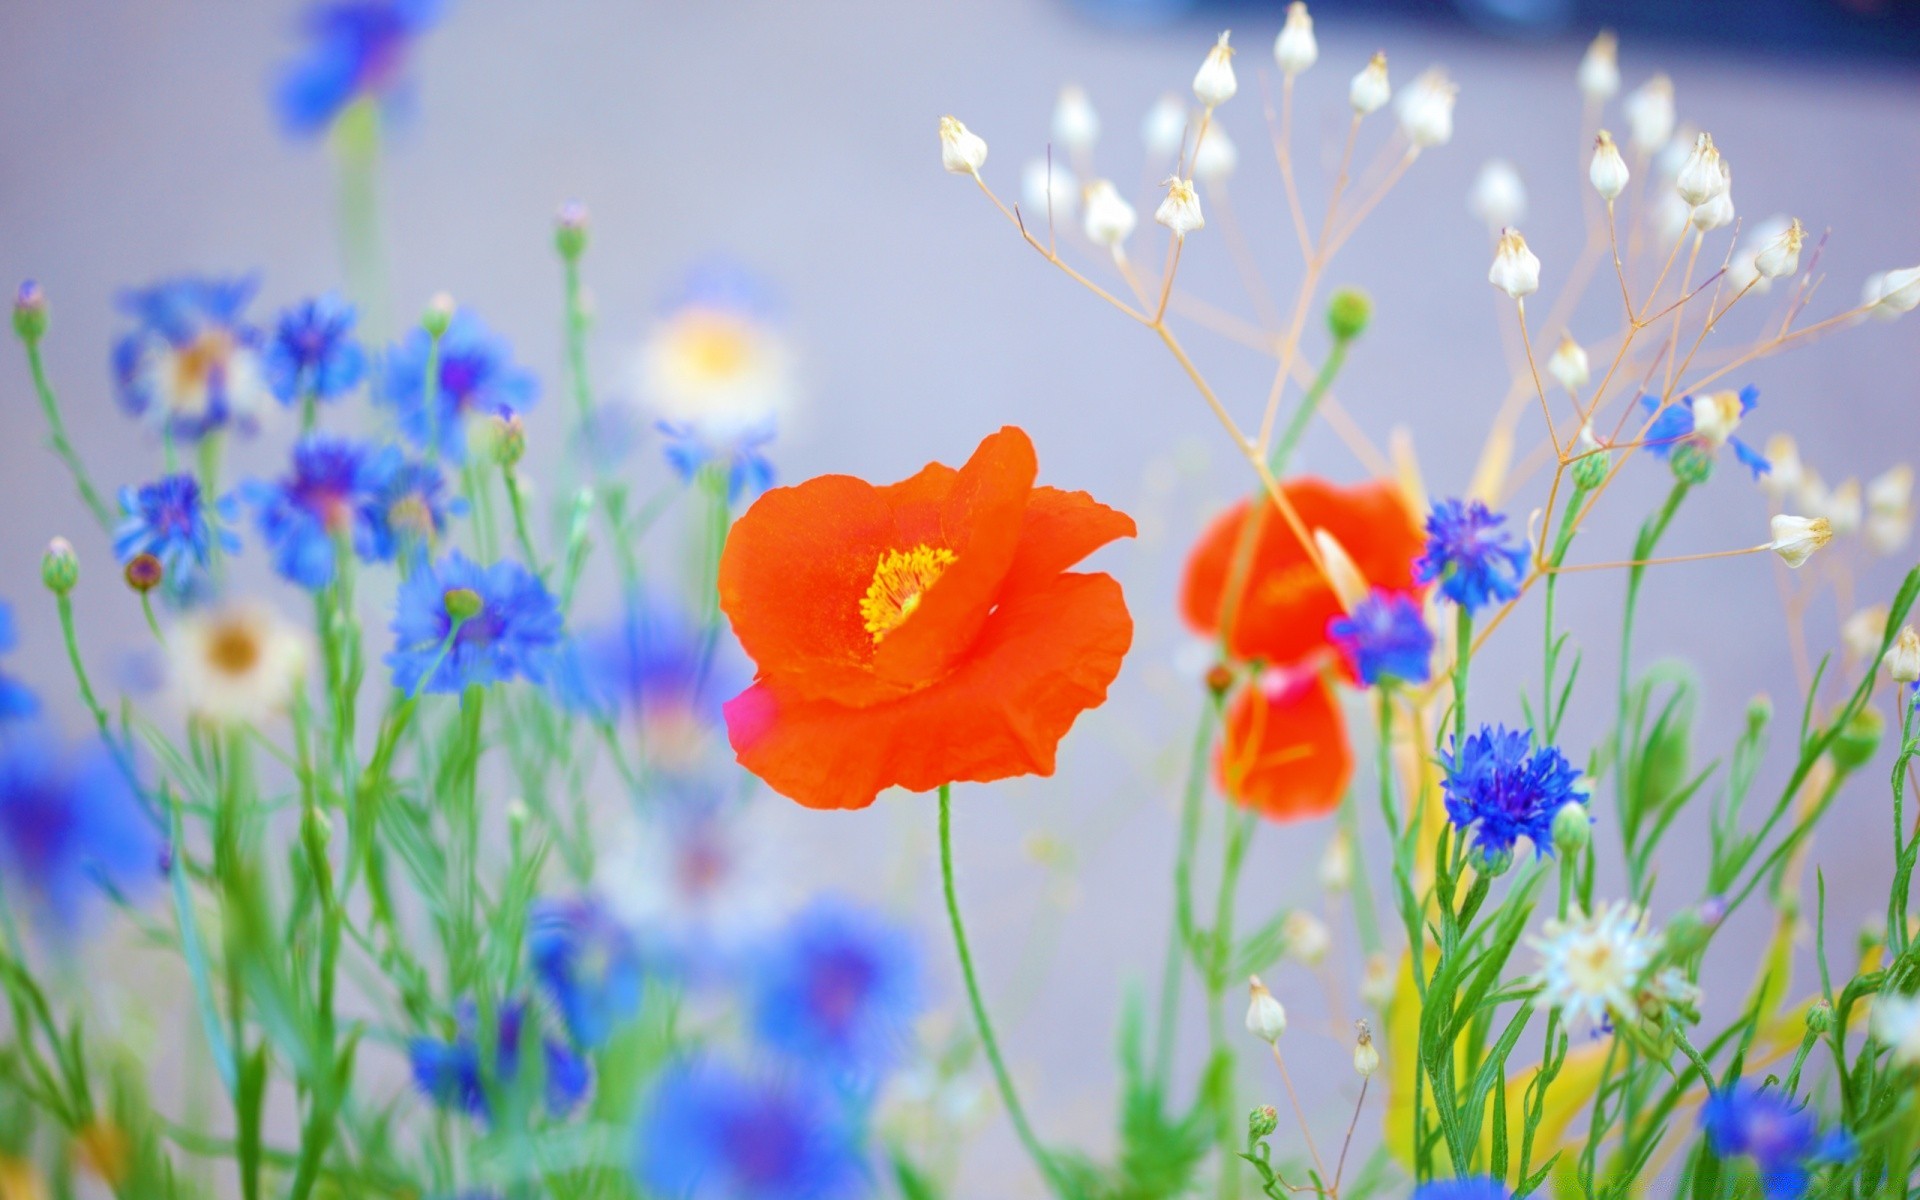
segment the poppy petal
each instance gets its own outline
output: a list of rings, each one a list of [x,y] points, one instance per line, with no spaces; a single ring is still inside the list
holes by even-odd
[[[964,661],[940,682],[889,702],[861,708],[793,695],[772,682],[759,683],[726,705],[729,738],[742,765],[788,797],[814,808],[863,808],[890,785],[926,792],[948,782],[983,782],[1027,774],[1051,775],[1057,746],[1080,713],[1101,703],[1132,640],[1132,625],[1118,583],[1104,574],[1064,574],[1035,589],[1002,596]]]
[[[1235,801],[1279,822],[1325,816],[1337,808],[1351,779],[1353,764],[1341,714],[1329,683],[1318,673],[1273,676],[1243,690],[1230,705],[1225,735],[1216,762],[1216,778],[1221,789]]]
[[[1030,588],[1075,565],[1099,548],[1119,538],[1135,536],[1137,530],[1131,517],[1094,501],[1088,493],[1042,486],[1034,488],[1026,510],[1018,549],[1002,587],[1010,591]]]

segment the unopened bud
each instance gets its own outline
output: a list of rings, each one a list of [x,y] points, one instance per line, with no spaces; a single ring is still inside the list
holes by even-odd
[[[1591,42],[1580,64],[1577,75],[1578,85],[1582,93],[1590,102],[1606,101],[1618,92],[1621,80],[1617,57],[1617,39],[1610,30],[1602,30]]]
[[[1169,191],[1155,212],[1154,217],[1156,222],[1166,227],[1178,238],[1183,238],[1189,233],[1203,228],[1205,223],[1198,198],[1191,180],[1183,180],[1176,177],[1164,181]]]
[[[1446,144],[1453,134],[1453,112],[1458,89],[1442,70],[1433,67],[1401,91],[1396,101],[1396,112],[1402,131],[1413,146],[1423,148]]]
[[[987,160],[987,144],[957,119],[949,115],[941,118],[939,124],[939,135],[943,165],[949,173],[975,175]]]
[[[1229,101],[1237,91],[1237,81],[1231,61],[1233,51],[1229,43],[1230,31],[1224,31],[1219,36],[1217,43],[1209,52],[1193,81],[1193,91],[1200,103],[1211,109]]]
[[[1277,1110],[1270,1105],[1253,1108],[1249,1113],[1248,1128],[1251,1142],[1258,1142],[1272,1135],[1277,1128],[1279,1120]]]
[[[1350,341],[1364,332],[1370,320],[1371,312],[1371,301],[1367,293],[1357,288],[1342,288],[1333,293],[1330,299],[1327,314],[1329,330],[1338,341]]]
[[[1517,301],[1539,288],[1540,261],[1531,251],[1518,230],[1509,228],[1501,235],[1493,262],[1488,274],[1489,282]]]
[[[1235,675],[1231,668],[1223,663],[1216,663],[1208,669],[1205,678],[1205,683],[1209,692],[1216,697],[1223,696],[1233,686]]]
[[[1603,128],[1597,135],[1594,153],[1590,163],[1589,178],[1594,188],[1605,200],[1612,202],[1624,191],[1630,178],[1630,172],[1610,133]]]
[[[1343,830],[1337,830],[1329,841],[1323,853],[1319,868],[1319,881],[1323,889],[1329,892],[1345,892],[1352,884],[1354,869],[1354,856],[1351,841]]]
[[[1586,804],[1575,801],[1570,801],[1562,805],[1554,816],[1552,824],[1552,840],[1557,851],[1570,856],[1584,849],[1590,840],[1593,820]]]
[[[1350,103],[1356,114],[1364,117],[1377,111],[1387,103],[1391,96],[1386,55],[1376,52],[1365,67],[1350,81],[1349,96]]]
[[[125,565],[123,572],[125,581],[132,590],[143,595],[156,589],[164,581],[164,568],[160,559],[151,553],[143,552],[132,557]]]
[[[1910,623],[1902,628],[1886,655],[1885,662],[1892,681],[1905,684],[1920,681],[1920,635]]]
[[[1803,565],[1813,553],[1828,544],[1833,535],[1832,526],[1826,517],[1809,518],[1784,514],[1772,516],[1770,524],[1772,538],[1768,548],[1775,552],[1789,568],[1797,568]]]
[[[1727,191],[1730,185],[1730,169],[1715,146],[1709,133],[1701,132],[1691,153],[1675,178],[1675,190],[1691,206],[1697,208]]]
[[[1675,120],[1674,94],[1671,80],[1666,75],[1656,75],[1628,96],[1623,104],[1631,142],[1637,152],[1649,155],[1657,153],[1667,146],[1673,135]]]
[[[1282,927],[1288,955],[1308,966],[1315,966],[1324,961],[1331,947],[1331,933],[1326,924],[1313,914],[1300,910],[1296,910],[1287,914]]]
[[[1363,1001],[1378,1011],[1384,1012],[1392,1001],[1397,983],[1397,972],[1393,959],[1384,953],[1376,952],[1367,958],[1359,991]]]
[[[1467,209],[1493,232],[1519,223],[1527,214],[1527,200],[1525,186],[1516,168],[1503,159],[1492,159],[1483,165],[1469,193]]]
[[[1088,238],[1097,244],[1111,248],[1119,248],[1132,233],[1137,222],[1136,210],[1121,197],[1110,180],[1098,179],[1088,185],[1083,195],[1083,227]]]
[[[1835,766],[1841,770],[1849,772],[1859,769],[1871,761],[1879,746],[1885,730],[1885,719],[1877,708],[1862,707],[1841,728],[1829,747]]]
[[[579,258],[586,246],[589,224],[588,211],[580,201],[568,201],[560,206],[556,216],[555,233],[555,247],[564,259],[573,260]]]
[[[1824,1035],[1833,1028],[1834,1016],[1832,1007],[1823,997],[1809,1006],[1804,1018],[1807,1031],[1816,1036]]]
[[[1586,351],[1569,334],[1563,333],[1558,346],[1547,362],[1547,373],[1564,389],[1572,395],[1590,383],[1591,375],[1590,359]]]
[[[1317,42],[1313,30],[1313,22],[1305,3],[1296,0],[1288,8],[1283,28],[1276,39],[1274,50],[1275,61],[1285,76],[1296,76],[1313,66],[1317,60],[1318,52]]]
[[[496,461],[505,466],[513,466],[523,458],[526,448],[525,426],[517,414],[504,413],[494,415],[488,422],[493,455]]]
[[[1355,1021],[1356,1039],[1353,1060],[1356,1072],[1363,1077],[1371,1076],[1380,1065],[1380,1057],[1374,1042],[1370,1023],[1363,1018]]]
[[[1909,312],[1920,306],[1920,266],[1889,271],[1875,277],[1872,291],[1876,293],[1872,301],[1876,314],[1896,314]]]
[[[432,296],[421,319],[421,327],[433,338],[437,339],[445,335],[456,310],[456,304],[453,297],[444,290]]]
[[[1256,975],[1250,978],[1250,1001],[1245,1020],[1245,1025],[1248,1031],[1268,1043],[1275,1043],[1285,1032],[1287,1020],[1284,1008]]]
[[[1085,90],[1078,86],[1070,85],[1062,88],[1057,99],[1051,122],[1052,136],[1055,142],[1068,151],[1081,153],[1090,152],[1096,143],[1100,130],[1099,118]]]
[[[26,280],[19,286],[13,306],[13,328],[23,342],[34,343],[45,333],[48,319],[45,296],[39,285],[34,280]]]
[[[1793,275],[1797,271],[1800,252],[1804,239],[1804,228],[1797,219],[1793,219],[1786,230],[1758,251],[1754,259],[1755,270],[1762,277],[1770,279]]]
[[[484,605],[482,597],[473,589],[461,587],[448,589],[443,595],[443,607],[448,616],[456,621],[466,621],[478,616],[483,611]]]
[[[64,537],[55,537],[49,543],[42,560],[41,571],[43,584],[51,591],[59,595],[64,595],[72,591],[77,584],[79,575],[79,565],[73,545]]]

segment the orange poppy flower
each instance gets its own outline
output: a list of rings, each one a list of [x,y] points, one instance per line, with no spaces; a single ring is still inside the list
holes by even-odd
[[[1224,793],[1272,819],[1286,821],[1327,815],[1337,808],[1351,778],[1354,763],[1337,701],[1328,678],[1317,667],[1293,671],[1270,670],[1241,690],[1227,708],[1225,736],[1216,763],[1216,779]]]
[[[849,476],[831,474],[767,492],[734,524],[718,568],[720,604],[758,670],[755,684],[724,707],[730,740],[740,763],[782,794],[815,808],[864,808],[889,785],[927,792],[941,785],[1053,772],[1057,745],[1080,713],[1101,704],[1131,642],[1133,628],[1118,583],[1107,575],[1066,570],[1109,541],[1135,533],[1132,519],[1079,493],[1034,486],[1037,463],[1029,436],[1014,426],[989,436],[959,471],[936,463],[903,482],[879,487]]]

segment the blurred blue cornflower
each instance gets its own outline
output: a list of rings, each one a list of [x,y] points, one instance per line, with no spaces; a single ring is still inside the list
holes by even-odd
[[[543,1096],[548,1113],[561,1117],[572,1111],[585,1099],[592,1083],[589,1065],[564,1042],[529,1029],[530,1012],[525,1000],[509,999],[501,1004],[496,1014],[495,1050],[490,1063],[483,1063],[479,1046],[478,1011],[470,1001],[461,1003],[456,1013],[456,1034],[452,1041],[421,1037],[410,1040],[406,1049],[415,1086],[440,1107],[460,1110],[480,1121],[491,1120],[493,1108],[487,1085],[491,1082],[497,1094],[513,1090],[518,1082],[524,1046],[536,1036],[541,1053]]]
[[[383,402],[393,408],[401,431],[416,446],[437,448],[439,456],[453,462],[464,462],[467,449],[467,417],[522,414],[538,397],[538,383],[531,373],[513,362],[510,346],[465,309],[456,310],[440,340],[435,402],[429,410],[425,393],[427,363],[432,350],[432,336],[418,327],[391,349],[386,360]]]
[[[1721,1158],[1746,1157],[1753,1161],[1767,1200],[1795,1200],[1807,1194],[1812,1168],[1823,1164],[1843,1161],[1853,1154],[1853,1141],[1844,1130],[1835,1129],[1822,1136],[1816,1115],[1774,1087],[1761,1087],[1742,1079],[1712,1093],[1700,1109],[1699,1122],[1711,1151]]]
[[[430,462],[408,458],[397,446],[388,446],[375,453],[367,465],[368,485],[366,503],[368,541],[360,551],[370,561],[392,561],[404,554],[430,554],[445,532],[448,520],[467,511],[465,499],[448,495],[445,479],[439,467]]]
[[[1758,388],[1750,385],[1737,392],[1720,392],[1698,396],[1688,395],[1662,409],[1658,396],[1642,395],[1640,402],[1651,418],[1643,434],[1646,450],[1664,460],[1680,445],[1695,445],[1710,457],[1724,444],[1731,447],[1738,461],[1747,467],[1755,480],[1770,473],[1772,467],[1765,456],[1731,433],[1741,419],[1757,405]]]
[[[1499,1179],[1481,1176],[1469,1176],[1452,1179],[1431,1181],[1416,1188],[1410,1200],[1511,1200],[1512,1194]]]
[[[530,913],[529,952],[534,971],[557,1007],[575,1044],[589,1050],[597,1048],[639,1011],[644,977],[636,938],[597,899],[583,898],[540,901]]]
[[[681,605],[656,596],[635,596],[616,622],[581,632],[557,659],[551,681],[558,699],[569,708],[607,720],[631,719],[637,722],[651,767],[674,770],[696,766],[715,731],[722,726],[722,705],[750,682],[731,650],[731,639],[715,637]]]
[[[1552,827],[1555,815],[1568,803],[1587,803],[1587,793],[1577,785],[1581,775],[1554,746],[1533,749],[1531,731],[1482,726],[1478,732],[1467,736],[1463,745],[1437,754],[1445,775],[1443,782],[1444,802],[1450,821],[1464,835],[1471,829],[1476,847],[1490,859],[1511,852],[1519,836],[1528,837],[1538,855],[1553,853]]]
[[[762,1043],[811,1068],[863,1080],[873,1078],[895,1063],[909,1043],[910,1025],[920,1012],[923,998],[918,954],[907,930],[844,901],[822,897],[797,914],[755,962],[751,988],[754,1031]]]
[[[771,420],[757,426],[718,437],[706,433],[695,423],[676,423],[663,420],[655,425],[664,438],[666,460],[684,482],[692,483],[704,468],[712,465],[726,473],[728,501],[737,501],[742,495],[763,492],[772,487],[775,477],[774,466],[764,450],[777,436],[777,428]]]
[[[318,433],[303,437],[293,448],[291,473],[277,481],[244,484],[243,491],[255,509],[259,533],[271,551],[274,567],[284,578],[313,591],[331,585],[336,575],[336,553],[341,546],[370,558],[374,540],[373,487],[377,481],[370,470],[375,451],[364,443],[334,434]]]
[[[118,497],[123,517],[114,532],[114,553],[123,565],[142,553],[156,557],[162,565],[162,588],[177,601],[185,601],[203,593],[210,581],[210,571],[216,547],[227,555],[237,553],[242,543],[231,525],[238,518],[238,503],[232,495],[208,502],[195,475],[179,472],[144,485],[122,487]]]
[[[136,320],[136,328],[115,343],[113,363],[119,401],[127,413],[144,418],[175,438],[193,440],[231,424],[248,431],[268,398],[260,355],[261,334],[243,321],[244,311],[259,286],[254,276],[225,279],[182,277],[122,293],[118,305]]]
[[[161,840],[122,770],[97,741],[68,749],[48,727],[26,721],[0,727],[0,878],[16,901],[27,900],[47,930],[67,937],[82,930],[90,897],[101,887],[129,897],[160,877]]]
[[[1415,579],[1422,583],[1438,582],[1441,593],[1468,612],[1476,612],[1493,600],[1506,601],[1518,596],[1518,582],[1526,567],[1528,552],[1524,544],[1515,545],[1503,529],[1507,517],[1490,512],[1480,500],[1445,499],[1434,504],[1425,524],[1427,539],[1425,553],[1415,564]]]
[[[1418,598],[1377,588],[1359,602],[1350,615],[1337,616],[1328,622],[1328,636],[1364,686],[1373,686],[1385,678],[1407,683],[1425,683],[1431,675],[1430,661],[1436,640],[1427,625]]]
[[[305,300],[281,313],[264,353],[263,367],[268,385],[281,404],[294,405],[309,396],[322,401],[334,399],[356,387],[365,375],[367,364],[366,352],[353,336],[356,315],[354,307],[333,294]]]
[[[717,1061],[701,1061],[670,1067],[655,1088],[637,1136],[634,1172],[649,1193],[684,1200],[836,1200],[870,1195],[874,1184],[861,1152],[859,1123],[832,1098],[806,1083],[802,1077],[747,1076]]]
[[[539,682],[562,639],[562,619],[556,602],[539,578],[519,564],[508,560],[481,567],[456,550],[430,564],[423,564],[401,583],[392,624],[396,647],[387,657],[395,687],[412,694],[417,691],[456,693],[471,685],[485,685],[523,677]],[[456,628],[453,612],[464,608],[471,612]]]
[[[284,126],[292,135],[309,136],[325,131],[344,108],[363,97],[391,103],[401,98],[406,85],[405,70],[413,41],[437,22],[442,6],[440,0],[331,0],[311,5],[302,15],[301,25],[308,42],[305,54],[285,67],[274,96]]]
[[[34,716],[41,709],[38,697],[26,684],[0,671],[0,730],[22,719]],[[0,600],[0,654],[10,653],[18,646],[18,634],[11,605]]]

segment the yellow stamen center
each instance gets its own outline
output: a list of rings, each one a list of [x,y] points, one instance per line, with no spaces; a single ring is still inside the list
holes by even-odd
[[[724,318],[687,318],[680,349],[692,371],[703,376],[717,378],[731,377],[744,371],[752,356],[752,348],[744,332],[736,321]]]
[[[246,624],[235,623],[223,626],[215,631],[207,647],[207,656],[210,664],[220,673],[231,676],[241,676],[247,674],[261,658],[261,647],[255,630]]]
[[[924,593],[957,558],[949,549],[931,547],[923,543],[907,551],[891,550],[879,557],[871,583],[859,605],[864,625],[876,644],[906,621],[917,608]]]

